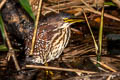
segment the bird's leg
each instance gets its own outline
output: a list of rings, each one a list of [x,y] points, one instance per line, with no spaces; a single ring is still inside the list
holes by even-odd
[[[53,76],[54,74],[52,71],[48,70],[46,70],[46,75],[48,75]],[[48,63],[45,63],[45,66],[48,66]]]
[[[47,80],[54,80],[52,79],[53,75],[53,72],[50,70],[46,69],[45,71],[45,75],[44,79]],[[48,63],[47,62],[43,65],[48,66]]]

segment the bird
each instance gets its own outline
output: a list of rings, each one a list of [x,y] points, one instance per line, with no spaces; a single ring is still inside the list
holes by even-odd
[[[53,60],[54,60],[60,56],[64,49],[67,45],[70,39],[71,33],[70,27],[72,24],[77,22],[77,20],[75,21],[70,17],[72,17],[74,16],[67,13],[62,13],[62,12],[58,14],[54,14],[52,13],[48,15],[39,22],[38,28],[37,30],[35,43],[34,48],[33,55],[30,55],[30,52],[32,43],[32,39],[33,35],[34,27],[30,29],[30,30],[25,39],[25,47],[26,61],[28,62],[40,64],[44,64]]]
[[[10,2],[6,4],[7,8],[6,6],[2,11],[4,19],[4,21],[8,23],[8,29],[13,37],[18,38],[20,42],[20,44],[22,44],[26,47],[24,48],[25,52],[25,63],[29,62],[32,63],[39,63],[44,64],[53,60],[59,57],[63,51],[64,49],[67,45],[69,41],[71,33],[70,26],[74,23],[75,23],[80,19],[75,20],[73,15],[63,12],[58,13],[60,14],[52,13],[46,14],[43,18],[43,15],[40,19],[37,31],[35,43],[33,51],[33,55],[31,57],[30,52],[32,43],[32,39],[34,30],[34,22],[26,20],[26,17],[25,19],[18,15],[16,8],[12,5],[12,2]],[[17,16],[15,17],[10,17],[12,16]],[[11,6],[10,9],[9,9],[9,6]],[[12,9],[14,9],[14,13]],[[17,22],[16,20],[17,17]]]

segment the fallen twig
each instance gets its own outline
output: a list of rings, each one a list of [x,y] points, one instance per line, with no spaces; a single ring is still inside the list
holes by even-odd
[[[90,78],[91,76],[91,78],[96,77],[105,77],[110,76],[108,75],[113,75],[113,77],[117,77],[118,76],[119,77],[120,76],[120,72],[110,72],[108,73],[96,73],[92,75],[89,75],[89,74],[85,76],[78,76],[66,79],[67,80],[78,80],[86,78]],[[99,80],[101,80],[100,78]],[[95,79],[94,78],[94,80],[95,80]],[[102,80],[103,80],[103,79],[102,78]],[[112,76],[111,76],[111,77],[112,77]]]
[[[86,73],[90,74],[97,73],[97,72],[90,71],[80,70],[76,69],[72,69],[60,68],[47,66],[42,66],[30,65],[26,65],[27,68],[31,68],[42,69],[48,69],[53,70],[66,71],[74,72],[81,73]]]
[[[120,19],[109,14],[105,13],[104,12],[104,16],[111,19],[118,21],[120,21]],[[93,13],[101,15],[101,12],[87,8],[88,9],[84,9],[90,12],[94,12]]]
[[[19,66],[16,58],[14,49],[13,49],[9,39],[6,31],[5,27],[3,27],[4,29],[4,31],[6,39],[8,46],[9,50],[7,54],[7,59],[9,62],[11,55],[12,57],[14,62],[17,70],[18,70],[19,72],[20,68]]]
[[[93,59],[90,60],[94,61],[98,63],[109,70],[113,72],[118,72],[115,70],[103,63],[95,60]]]
[[[97,14],[101,15],[101,12],[97,11],[88,4],[83,0],[81,0],[88,8],[85,9],[85,10],[96,13]],[[120,19],[111,15],[104,13],[104,16],[108,18],[114,19],[115,20],[120,21]]]
[[[0,10],[6,2],[8,0],[2,0],[2,2],[0,4]]]

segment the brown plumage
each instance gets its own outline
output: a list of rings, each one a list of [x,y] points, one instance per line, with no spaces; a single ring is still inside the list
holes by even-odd
[[[38,27],[35,43],[33,54],[32,56],[29,55],[32,43],[32,38],[34,29],[32,28],[31,27],[30,31],[25,40],[25,48],[26,52],[25,52],[27,56],[26,59],[28,62],[37,63],[41,63],[43,64],[50,61],[55,59],[58,58],[63,51],[66,46],[67,45],[70,38],[70,25],[73,23],[68,23],[64,22],[65,17],[66,18],[69,18],[68,14],[62,13],[60,14],[56,14],[51,16],[47,16],[47,18],[41,21],[40,20],[40,25]]]

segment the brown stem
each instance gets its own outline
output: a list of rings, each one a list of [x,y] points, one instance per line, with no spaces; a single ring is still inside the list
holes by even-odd
[[[10,58],[11,57],[12,57],[15,64],[16,69],[19,70],[20,70],[20,67],[19,66],[16,58],[14,49],[13,49],[9,39],[6,31],[5,27],[3,27],[6,39],[9,50],[7,54],[7,59],[9,62]]]
[[[35,23],[35,27],[33,36],[32,40],[32,44],[31,48],[30,55],[33,55],[33,53],[35,42],[37,30],[38,25],[39,21],[39,19],[41,11],[42,4],[42,0],[40,0],[39,3],[37,15]]]

